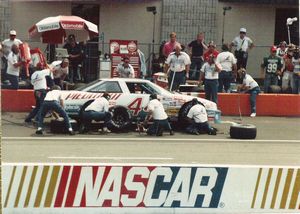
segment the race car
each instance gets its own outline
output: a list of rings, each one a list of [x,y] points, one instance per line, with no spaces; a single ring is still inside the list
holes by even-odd
[[[102,96],[103,92],[108,92],[112,98],[109,101],[110,107],[113,112],[112,126],[117,129],[122,129],[129,126],[133,122],[142,119],[147,113],[144,109],[147,105],[149,101],[149,96],[154,93],[157,94],[159,99],[162,103],[169,117],[171,122],[179,121],[181,125],[185,124],[186,115],[191,107],[191,101],[194,97],[193,96],[185,95],[178,93],[172,93],[148,80],[142,79],[118,78],[113,78],[111,79],[103,79],[97,80],[73,91],[64,91],[65,105],[65,109],[70,117],[80,122],[84,109],[95,99]],[[217,106],[214,102],[201,98],[197,99],[204,104],[208,112],[209,118],[215,118],[220,116],[220,112],[217,108]]]

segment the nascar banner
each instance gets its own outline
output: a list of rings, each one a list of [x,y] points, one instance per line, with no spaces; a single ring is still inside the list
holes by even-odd
[[[114,165],[110,166],[100,165],[33,165],[29,166],[23,165],[4,165],[2,169],[2,204],[4,213],[131,213],[266,213],[300,213],[300,168],[242,167],[215,167],[202,165],[198,166],[168,166]]]

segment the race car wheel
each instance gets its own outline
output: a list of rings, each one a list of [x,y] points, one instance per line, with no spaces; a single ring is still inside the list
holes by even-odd
[[[125,108],[120,106],[113,108],[113,116],[111,122],[112,128],[116,130],[117,131],[125,130],[126,129],[131,125],[132,119],[131,113]]]
[[[182,105],[181,109],[179,110],[178,117],[178,122],[180,126],[185,128],[188,124],[189,126],[189,122],[187,118],[187,115],[191,107],[193,106],[191,101],[189,101]]]
[[[235,125],[231,125],[230,130],[230,137],[236,139],[255,139],[257,134],[257,130],[256,126],[249,124],[233,124]]]

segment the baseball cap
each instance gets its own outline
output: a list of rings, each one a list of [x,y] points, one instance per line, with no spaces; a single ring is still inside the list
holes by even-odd
[[[10,33],[10,35],[12,35],[16,36],[16,31],[15,30],[11,30]]]
[[[270,51],[272,52],[276,52],[277,48],[277,47],[273,45],[272,47],[271,45]]]
[[[240,32],[246,33],[246,28],[240,28]]]

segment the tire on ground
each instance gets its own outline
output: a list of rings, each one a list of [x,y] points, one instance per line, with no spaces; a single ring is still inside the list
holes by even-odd
[[[124,131],[128,128],[129,128],[132,122],[132,116],[129,110],[121,106],[117,106],[113,108],[113,116],[111,122],[112,127],[110,127],[116,131]]]
[[[59,134],[63,134],[68,133],[68,129],[65,125],[65,124],[64,120],[51,120],[50,123],[50,132],[52,133]],[[77,131],[78,129],[78,125],[76,121],[77,120],[70,119],[70,122],[72,127],[74,131]]]
[[[189,126],[189,122],[187,118],[187,115],[191,107],[193,106],[191,101],[184,103],[180,109],[178,115],[178,122],[179,126],[184,128],[187,127],[188,124]]]
[[[256,126],[249,124],[233,124],[235,125],[231,125],[230,130],[230,137],[236,139],[255,139],[257,134],[257,130]]]

